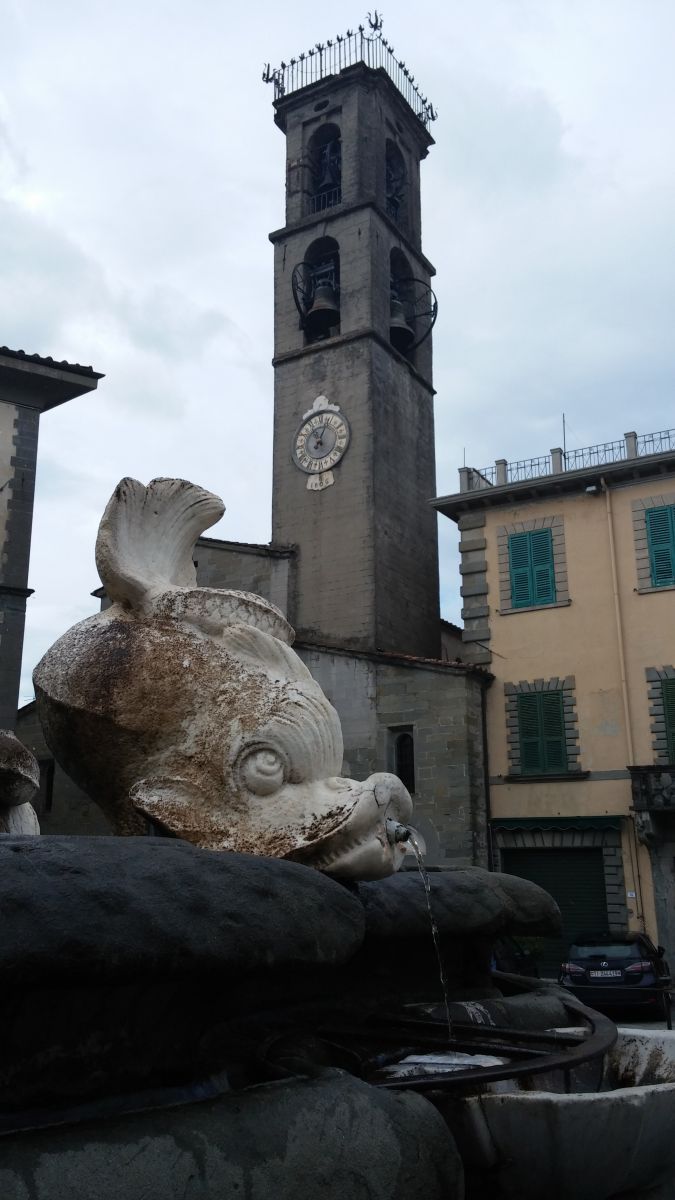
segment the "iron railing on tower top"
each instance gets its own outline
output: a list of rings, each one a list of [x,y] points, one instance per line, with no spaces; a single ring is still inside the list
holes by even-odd
[[[373,18],[368,14],[369,31],[362,25],[322,44],[316,42],[315,46],[273,69],[266,63],[262,77],[265,82],[274,84],[275,100],[292,93],[332,75],[338,74],[347,67],[362,63],[374,69],[383,68],[425,127],[438,117],[433,106],[421,92],[412,73],[403,61],[397,58],[393,46],[382,36],[382,18],[375,10]]]

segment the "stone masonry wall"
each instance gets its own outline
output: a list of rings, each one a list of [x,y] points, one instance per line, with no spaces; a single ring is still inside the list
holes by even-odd
[[[33,513],[39,422],[39,412],[25,407],[2,404],[2,424],[12,423],[11,442],[0,455],[0,464],[4,470],[2,482],[3,493],[0,513],[4,519],[2,523],[0,561],[0,728],[14,729],[19,691],[24,632],[26,600],[31,593],[27,587]],[[6,439],[9,432],[3,428]],[[7,462],[7,449],[11,453]]]
[[[358,656],[301,645],[296,648],[341,716],[345,745],[343,770],[357,779],[376,771],[394,770],[394,741],[397,732],[410,731],[414,736],[416,785],[413,822],[426,839],[428,863],[441,866],[487,865],[487,840],[481,704],[482,679],[460,668],[388,661],[382,656]]]
[[[493,658],[488,644],[491,636],[489,620],[490,612],[488,593],[485,528],[486,517],[484,512],[471,512],[460,516],[458,523],[460,538],[459,548],[461,557],[460,572],[462,580],[460,590],[463,604],[461,615],[464,623],[463,634],[465,660],[477,664],[489,664]]]
[[[194,559],[197,565],[197,582],[201,586],[249,591],[272,602],[293,622],[290,596],[295,552],[289,548],[274,548],[266,546],[222,541],[216,539],[200,538],[195,548]]]

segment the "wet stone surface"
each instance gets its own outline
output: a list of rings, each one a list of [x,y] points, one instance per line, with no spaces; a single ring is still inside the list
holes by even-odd
[[[0,838],[0,909],[4,916],[0,958],[4,981],[0,1004],[6,1046],[0,1064],[0,1111],[17,1113],[43,1106],[67,1107],[107,1095],[182,1085],[224,1070],[238,1088],[256,1081],[265,1041],[279,1029],[319,1029],[327,1013],[346,1009],[350,1020],[387,1011],[401,1003],[440,1001],[440,986],[422,881],[415,872],[365,885],[342,885],[308,867],[263,857],[203,851],[171,838]],[[555,927],[552,901],[533,884],[476,870],[431,873],[432,903],[448,968],[451,1001],[497,996],[490,981],[491,934],[505,929],[539,931]]]
[[[452,1137],[438,1112],[423,1097],[382,1092],[334,1070],[320,1078],[259,1087],[209,1103],[24,1134],[17,1138],[5,1138],[0,1166],[0,1194],[4,1200],[62,1200],[67,1195],[86,1200],[175,1200],[212,1200],[216,1197],[245,1197],[249,1200],[459,1200],[464,1196],[462,1165]]]
[[[560,930],[560,913],[553,899],[538,886],[525,879],[501,873],[492,873],[480,868],[460,868],[429,872],[432,911],[441,936],[483,937],[504,932],[527,935],[556,935]],[[401,939],[428,936],[429,918],[423,882],[417,870],[406,870],[386,879],[359,885],[359,894],[366,910],[366,939]]]
[[[0,839],[0,910],[3,914],[3,934],[0,944],[0,970],[14,984],[62,976],[69,980],[183,975],[193,970],[230,974],[282,964],[335,963],[348,960],[361,945],[364,929],[363,909],[357,896],[311,868],[268,858],[199,850],[174,838],[48,837]]]
[[[360,900],[347,889],[310,868],[267,858],[203,851],[171,838],[0,838],[0,910],[3,916],[0,962],[3,979],[0,1006],[4,1043],[0,1064],[0,1113],[44,1106],[67,1106],[91,1097],[180,1084],[218,1071],[241,1051],[253,1058],[261,1023],[249,1049],[240,1026],[252,1015],[291,1008],[322,987],[323,977],[354,956],[362,942],[365,918]]]

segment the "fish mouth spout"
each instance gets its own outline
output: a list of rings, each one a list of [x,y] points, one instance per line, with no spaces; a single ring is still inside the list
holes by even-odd
[[[396,776],[385,773],[376,773],[362,783],[354,781],[343,781],[349,788],[353,801],[348,818],[321,841],[306,849],[301,860],[334,877],[355,880],[374,880],[388,876],[399,869],[408,850],[411,836],[417,836],[408,821],[412,813],[412,800],[406,788]]]
[[[405,843],[404,849],[406,853],[410,850],[418,858],[426,853],[426,844],[422,835],[414,826],[400,823],[392,817],[388,817],[385,822],[385,827],[388,839],[392,845]]]

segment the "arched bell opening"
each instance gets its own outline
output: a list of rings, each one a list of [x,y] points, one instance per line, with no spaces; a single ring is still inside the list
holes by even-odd
[[[403,229],[408,227],[408,181],[406,165],[403,155],[397,144],[391,139],[387,139],[385,149],[385,208],[387,215]]]
[[[394,247],[390,256],[390,313],[389,336],[391,344],[412,363],[417,365],[415,356],[418,347],[430,336],[437,317],[438,304],[434,293],[426,280],[413,277],[408,261],[400,249]]]
[[[339,245],[333,238],[325,237],[314,242],[308,247],[304,260],[294,268],[292,279],[293,293],[307,344],[335,335],[340,330],[340,264]]]
[[[341,139],[339,126],[330,123],[321,126],[312,136],[308,144],[308,193],[306,207],[307,215],[323,211],[341,203],[342,198],[341,183]]]
[[[411,269],[407,259],[399,249],[395,248],[390,253],[390,308],[389,339],[394,348],[404,355],[408,355],[412,352],[417,336],[414,313],[414,295],[412,287]]]

